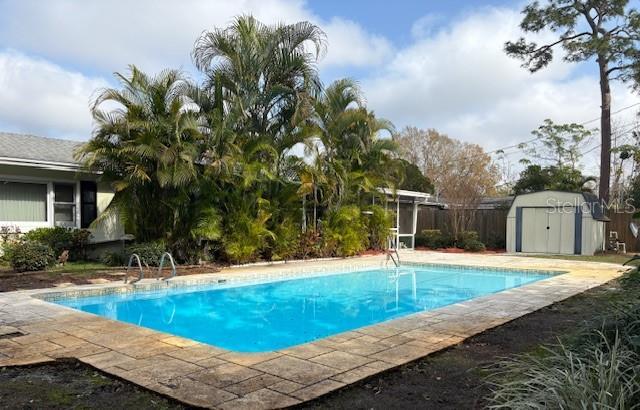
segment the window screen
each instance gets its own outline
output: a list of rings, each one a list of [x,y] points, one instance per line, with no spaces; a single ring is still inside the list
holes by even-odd
[[[0,181],[0,221],[11,222],[46,222],[47,208],[47,184],[24,183]]]

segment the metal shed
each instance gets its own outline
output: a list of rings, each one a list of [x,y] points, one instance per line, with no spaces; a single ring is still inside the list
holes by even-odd
[[[514,253],[568,254],[585,255],[592,255],[596,252],[605,249],[605,224],[608,220],[604,213],[603,207],[598,198],[594,194],[583,192],[578,193],[558,191],[541,191],[516,196],[507,215],[507,251]]]

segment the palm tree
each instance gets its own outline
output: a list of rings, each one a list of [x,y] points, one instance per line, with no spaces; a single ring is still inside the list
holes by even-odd
[[[249,143],[264,147],[269,146],[274,147],[279,160],[304,137],[298,133],[299,127],[310,116],[313,98],[321,89],[316,64],[325,51],[325,34],[316,26],[308,22],[268,26],[261,23],[251,16],[240,16],[229,27],[206,32],[197,40],[192,54],[195,66],[207,76],[205,86],[223,99],[222,110],[225,115],[234,115],[237,121],[234,128],[242,137],[241,146]]]
[[[102,220],[115,215],[124,219],[128,232],[134,233],[140,241],[165,240],[169,246],[181,241],[190,229],[210,237],[215,235],[217,219],[211,210],[203,209],[198,212],[186,205],[194,203],[193,198],[200,195],[200,167],[203,160],[203,151],[207,141],[198,108],[186,94],[191,86],[180,70],[166,70],[154,77],[148,76],[134,66],[130,66],[130,75],[115,74],[122,88],[101,90],[93,104],[91,110],[96,125],[92,139],[75,153],[87,169],[102,173],[101,179],[113,187],[115,195],[106,212],[102,214]],[[185,224],[185,220],[193,221],[193,225]]]
[[[394,132],[393,126],[389,121],[378,118],[364,107],[362,94],[357,83],[349,79],[341,79],[333,83],[318,97],[314,106],[315,114],[311,127],[316,138],[307,141],[307,154],[314,157],[317,165],[323,170],[326,196],[326,205],[330,208],[339,206],[353,196],[358,197],[361,192],[375,192],[376,187],[389,185],[389,180],[396,166],[391,166],[396,148],[395,143],[389,139],[381,139],[380,134],[385,131]]]

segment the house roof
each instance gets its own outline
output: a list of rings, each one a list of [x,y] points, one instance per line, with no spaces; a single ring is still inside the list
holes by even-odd
[[[35,136],[31,135],[0,132],[0,160],[11,161],[11,162],[29,164],[59,164],[77,167],[80,163],[73,158],[73,153],[76,148],[82,144],[81,142]]]
[[[509,208],[514,200],[514,196],[506,196],[502,197],[488,197],[482,198],[480,202],[477,206],[477,209],[490,209]]]

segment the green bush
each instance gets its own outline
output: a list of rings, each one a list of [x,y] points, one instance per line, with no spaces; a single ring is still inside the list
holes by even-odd
[[[56,257],[60,255],[65,249],[69,251],[69,260],[78,260],[85,259],[86,248],[91,234],[88,230],[82,229],[58,227],[52,227],[48,228],[38,228],[25,233],[23,239],[27,241],[33,241],[48,245],[53,251]]]
[[[499,409],[622,409],[633,408],[640,399],[640,360],[635,352],[630,350],[622,337],[616,334],[614,340],[610,341],[601,334],[598,342],[583,348],[569,348],[563,345],[546,348],[543,355],[524,355],[500,363],[497,369],[490,378],[493,384],[493,396],[490,408]]]
[[[233,225],[228,227],[227,235],[223,238],[225,254],[232,262],[239,263],[246,263],[256,259],[260,251],[264,250],[269,240],[275,240],[275,235],[268,229],[266,224],[271,215],[265,212],[261,212],[255,217],[244,211],[239,211],[229,216],[229,221],[233,221]]]
[[[388,242],[393,224],[392,214],[379,205],[373,205],[366,209],[367,213],[363,216],[368,230],[368,235],[369,247],[376,250],[385,249],[388,247]]]
[[[104,264],[108,266],[124,266],[128,262],[128,258],[123,252],[117,251],[112,251],[110,252],[106,252],[101,256],[100,261]]]
[[[445,237],[439,229],[435,229],[431,230],[423,230],[420,234],[416,236],[416,246],[425,247],[432,249],[436,249],[441,248],[447,246]]]
[[[308,229],[308,230],[300,235],[298,239],[299,241],[297,247],[297,257],[302,259],[311,258],[316,258],[324,256],[324,252],[322,239],[318,231],[312,229]]]
[[[464,231],[459,233],[457,238],[455,242],[456,247],[463,249],[467,249],[466,248],[467,243],[472,243],[479,242],[479,234],[475,231]]]
[[[506,241],[504,237],[504,236],[497,234],[494,233],[489,235],[488,240],[487,238],[486,246],[493,249],[502,249],[506,248]]]
[[[6,258],[9,262],[13,270],[17,272],[32,271],[40,271],[52,266],[55,262],[55,258],[53,250],[47,245],[39,242],[29,241],[21,241],[6,245],[3,249]]]
[[[158,266],[162,255],[167,250],[164,244],[160,242],[149,242],[147,243],[141,243],[128,246],[125,250],[125,259],[128,261],[129,256],[135,253],[140,257],[142,263],[145,263],[150,266]]]
[[[274,229],[274,238],[270,240],[271,260],[287,260],[293,258],[298,252],[298,247],[300,244],[299,235],[300,237],[300,227],[290,219],[285,219]]]
[[[360,209],[356,206],[344,206],[329,213],[324,227],[323,236],[325,246],[338,256],[353,256],[365,250],[367,246],[367,228],[363,220]]]
[[[464,246],[464,250],[471,252],[481,252],[486,250],[485,246],[481,241],[477,240],[467,240]]]

